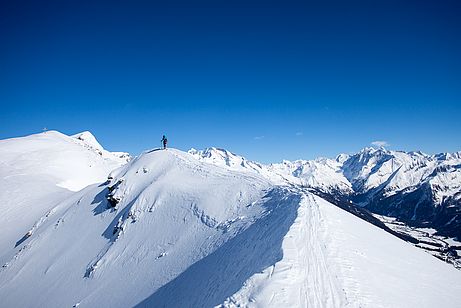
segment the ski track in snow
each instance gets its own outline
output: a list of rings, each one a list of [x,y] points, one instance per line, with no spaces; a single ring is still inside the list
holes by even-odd
[[[307,246],[305,245],[305,241],[299,241],[293,245],[292,249],[298,254],[298,259],[300,255],[302,260],[299,267],[305,271],[299,276],[304,277],[303,288],[299,294],[306,294],[307,302],[300,302],[301,306],[306,307],[334,307],[343,306],[344,300],[340,285],[330,267],[331,261],[327,259],[326,250],[326,244],[321,215],[319,210],[319,206],[312,195],[309,195],[301,208],[301,212],[299,215],[299,230],[294,230],[295,234],[306,234]],[[300,246],[302,253],[298,252]],[[302,255],[307,254],[307,257]]]
[[[238,307],[340,307],[345,306],[346,298],[342,287],[336,275],[329,266],[332,261],[327,258],[326,247],[323,241],[325,231],[323,226],[319,207],[313,196],[300,193],[302,197],[297,212],[297,216],[284,238],[282,243],[283,259],[267,268],[261,273],[256,274],[246,281],[242,289],[232,296],[225,300],[223,304],[218,306],[223,308]]]

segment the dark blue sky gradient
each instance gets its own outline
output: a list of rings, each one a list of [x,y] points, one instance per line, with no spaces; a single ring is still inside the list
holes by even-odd
[[[287,2],[214,1],[194,3],[142,1],[41,1],[27,2],[18,0],[0,4],[0,139],[38,132],[44,127],[70,134],[89,129],[107,149],[129,151],[134,154],[158,145],[162,134],[167,134],[172,146],[182,149],[219,146],[262,162],[335,155],[341,152],[354,152],[376,140],[387,141],[392,149],[421,150],[430,153],[461,150],[461,5],[459,1],[346,1]]]

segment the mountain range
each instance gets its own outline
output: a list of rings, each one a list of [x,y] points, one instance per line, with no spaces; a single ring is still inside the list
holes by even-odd
[[[432,155],[367,148],[353,155],[340,155],[334,159],[301,160],[268,165],[251,161],[223,149],[211,148],[203,150],[151,149],[134,158],[127,153],[106,151],[89,131],[69,137],[56,131],[0,141],[0,231],[0,296],[5,307],[133,307],[427,307],[450,306],[461,300],[461,271],[457,269],[460,233],[461,152]]]
[[[202,151],[190,150],[189,152],[200,160],[242,171],[247,170],[256,172],[280,183],[287,183],[315,189],[336,199],[344,200],[377,214],[393,217],[412,226],[434,228],[441,235],[461,239],[461,152],[430,155],[419,152],[392,151],[381,148],[366,148],[355,154],[350,155],[344,154],[338,155],[335,159],[321,158],[314,160],[285,161],[276,164],[264,165],[254,162],[248,161],[244,158],[223,149],[209,148]]]

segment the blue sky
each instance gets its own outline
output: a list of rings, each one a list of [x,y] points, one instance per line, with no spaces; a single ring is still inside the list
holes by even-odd
[[[225,148],[254,160],[273,162],[285,159],[312,158],[354,152],[376,141],[386,141],[391,149],[424,151],[430,153],[461,150],[461,20],[461,5],[456,1],[364,1],[266,2],[236,1],[185,2],[125,1],[3,1],[0,8],[0,139],[40,132],[45,127],[69,134],[90,130],[107,149],[126,151],[137,154],[143,150],[159,145],[162,134],[168,135],[171,146],[184,149],[214,146]]]

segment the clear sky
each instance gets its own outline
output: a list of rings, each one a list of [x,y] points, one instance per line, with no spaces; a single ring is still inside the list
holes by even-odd
[[[185,1],[23,1],[0,1],[0,139],[40,132],[45,127],[72,134],[89,129],[108,150],[128,151],[134,154],[159,145],[162,134],[166,134],[172,146],[185,150],[213,146],[225,148],[254,160],[271,163],[285,159],[312,158],[354,152],[376,141],[388,142],[390,150],[420,150],[430,153],[461,150],[461,1],[278,1]]]

